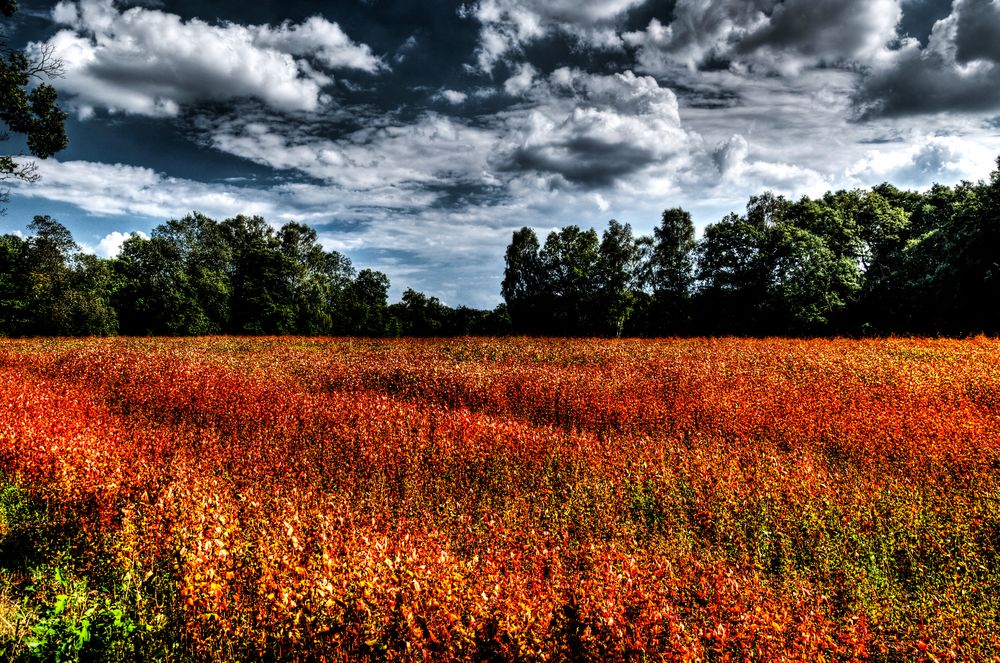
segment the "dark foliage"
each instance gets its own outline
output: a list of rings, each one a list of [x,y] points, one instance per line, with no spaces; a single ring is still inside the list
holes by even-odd
[[[31,155],[43,159],[50,157],[67,146],[68,140],[64,125],[67,116],[57,105],[57,91],[43,80],[62,75],[62,63],[53,57],[51,50],[44,50],[32,61],[23,52],[9,49],[0,41],[0,142],[8,140],[11,133],[23,135]],[[34,163],[13,154],[0,154],[0,181],[36,181],[38,177]],[[0,0],[0,14],[9,17],[18,9],[15,0]],[[7,190],[0,192],[0,204],[7,201]],[[32,85],[33,80],[42,82]]]
[[[868,190],[829,192],[817,200],[806,197],[794,202],[768,192],[751,198],[743,215],[731,214],[708,228],[697,242],[690,215],[682,209],[667,209],[651,237],[633,238],[630,227],[612,219],[599,244],[595,233],[570,226],[549,235],[543,247],[529,227],[515,232],[507,251],[507,265],[502,291],[516,332],[570,335],[733,335],[1000,334],[1000,158],[997,169],[986,182],[936,185],[924,193],[900,190],[887,183]]]
[[[0,236],[0,333],[12,336],[71,335],[155,335],[266,334],[390,336],[399,334],[433,336],[482,334],[499,335],[509,332],[509,319],[503,306],[492,312],[452,307],[409,289],[398,304],[388,305],[389,278],[369,268],[356,273],[346,256],[322,248],[312,227],[289,222],[276,231],[263,218],[240,216],[220,222],[196,213],[158,226],[148,239],[134,233],[124,244],[118,258],[107,260],[82,253],[67,229],[50,217],[35,217],[28,240],[14,235]]]

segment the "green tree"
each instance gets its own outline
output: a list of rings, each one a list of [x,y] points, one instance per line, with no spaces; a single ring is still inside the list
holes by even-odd
[[[550,311],[546,332],[558,335],[586,335],[599,333],[596,310],[597,277],[600,252],[598,235],[594,229],[583,230],[574,224],[548,235],[539,255],[542,278],[540,290],[542,303]]]
[[[60,334],[75,336],[111,336],[120,333],[117,311],[114,305],[117,291],[120,284],[109,261],[87,254],[80,254],[76,256],[69,287],[64,291],[60,315],[56,317],[64,322]]]
[[[621,337],[635,310],[641,289],[641,268],[643,256],[643,246],[634,236],[630,225],[611,220],[603,234],[600,246],[595,277],[598,282],[594,315],[595,327],[600,334]]]
[[[476,335],[501,336],[510,334],[512,330],[511,320],[507,312],[506,304],[502,303],[492,310],[483,310],[460,306],[449,311],[449,324],[443,333],[447,335],[462,336]]]
[[[335,252],[327,252],[319,245],[316,231],[311,227],[298,223],[286,223],[277,234],[278,243],[281,260],[278,264],[279,272],[276,277],[286,290],[284,297],[290,301],[294,317],[293,324],[295,333],[311,335],[332,333],[334,326],[333,317],[336,304],[341,294],[349,285],[353,276],[353,270],[349,260]]]
[[[404,292],[400,302],[389,307],[389,311],[399,322],[401,335],[408,336],[431,337],[451,334],[450,319],[451,310],[435,297],[430,297],[411,288],[407,288]]]
[[[63,225],[47,216],[36,216],[29,225],[30,237],[19,244],[10,240],[4,241],[5,257],[12,259],[10,266],[16,271],[13,277],[5,280],[5,322],[10,325],[8,333],[19,335],[105,335],[117,333],[117,318],[111,303],[114,281],[104,261],[81,253],[71,234]]]
[[[921,233],[912,222],[912,212],[899,205],[904,202],[912,210],[919,210],[925,223],[937,216],[931,209],[925,209],[922,196],[905,196],[893,187],[882,185],[865,194],[857,211],[857,221],[862,244],[859,262],[864,276],[857,316],[864,331],[901,332],[913,328],[915,312],[925,308],[926,302],[919,302],[917,283],[924,278],[913,270],[919,265],[914,260],[932,245],[920,246],[925,242],[932,242],[936,230],[930,228]]]
[[[115,269],[122,284],[118,292],[116,305],[122,332],[131,335],[179,335],[199,333],[204,320],[191,305],[186,275],[176,246],[162,236],[146,238],[134,233],[123,244],[115,264]]]
[[[198,213],[193,213],[179,220],[170,220],[153,230],[153,237],[162,238],[173,245],[176,258],[180,261],[181,281],[177,284],[184,289],[182,296],[188,303],[190,312],[184,316],[189,319],[190,329],[183,333],[200,334],[220,333],[228,327],[231,309],[231,286],[228,278],[232,263],[232,249],[219,223],[208,217]]]
[[[377,337],[392,335],[398,330],[391,329],[388,308],[388,292],[390,285],[389,279],[384,273],[370,269],[362,269],[346,288],[335,320],[335,333]]]
[[[8,141],[11,132],[24,135],[29,152],[36,157],[43,159],[50,157],[66,147],[68,141],[64,126],[66,115],[57,105],[57,93],[49,83],[41,82],[32,87],[32,82],[61,74],[61,63],[52,57],[52,50],[43,50],[37,60],[31,61],[24,53],[3,47],[0,57],[0,119],[6,126],[6,130],[0,131],[0,141]],[[34,163],[15,155],[0,155],[0,182],[37,180],[37,172]],[[13,0],[4,0],[0,6],[0,12],[9,17],[13,14],[17,6]],[[0,205],[8,200],[8,190],[0,191]]]
[[[692,292],[694,280],[695,230],[691,215],[683,209],[673,208],[663,211],[659,225],[654,228],[653,241],[647,267],[646,278],[652,290],[653,297],[651,332],[677,334],[688,330]]]
[[[778,323],[797,333],[825,333],[850,331],[857,323],[851,318],[858,302],[862,279],[862,266],[867,253],[860,222],[860,211],[865,204],[866,193],[858,190],[829,192],[819,199],[804,198],[789,206],[784,223],[775,226],[776,272],[772,302]]]
[[[1000,330],[1000,209],[997,203],[1000,198],[1000,174],[994,170],[989,183],[963,182],[954,187],[954,199],[949,217],[939,230],[923,239],[920,264],[931,268],[925,276],[923,297],[933,303],[937,318],[933,331],[951,334],[994,333]]]
[[[772,315],[770,332],[809,334],[828,332],[853,302],[860,287],[860,275],[855,262],[849,256],[838,256],[823,237],[785,221],[774,228],[774,279],[770,287],[768,308]]]
[[[27,241],[15,235],[7,234],[0,237],[0,334],[7,336],[18,336],[23,334],[30,321],[30,313],[26,297],[28,290],[27,279],[27,257],[28,245]]]
[[[767,285],[760,283],[758,263],[763,260],[764,238],[752,228],[738,214],[730,214],[717,223],[708,225],[697,247],[697,276],[701,331],[705,333],[753,333],[757,327]]]
[[[32,335],[55,335],[69,333],[69,325],[66,295],[71,283],[72,263],[80,251],[71,234],[62,224],[48,216],[35,216],[28,228],[32,235],[27,241],[26,261],[27,281],[26,303],[32,320],[25,332]]]
[[[863,244],[859,219],[859,210],[864,205],[866,193],[859,190],[828,192],[820,199],[803,198],[790,206],[788,217],[797,227],[822,239],[827,248],[837,256],[859,261],[863,258]]]
[[[540,324],[543,314],[541,296],[542,277],[539,255],[540,247],[538,237],[531,228],[524,227],[513,233],[512,240],[506,249],[504,278],[502,282],[501,291],[515,331],[522,333],[536,333],[542,330]]]
[[[292,285],[284,274],[287,262],[280,252],[280,242],[274,231],[263,218],[258,216],[248,217],[241,215],[223,222],[223,227],[233,252],[233,264],[231,272],[232,306],[231,328],[235,333],[250,334],[286,334],[294,331],[296,317],[291,296]]]
[[[122,282],[117,298],[123,332],[133,334],[204,335],[225,332],[229,325],[231,295],[230,276],[232,257],[228,240],[217,222],[203,215],[195,213],[178,220],[170,220],[154,229],[149,240],[134,234],[124,244],[115,265]]]
[[[721,221],[708,226],[697,248],[700,315],[702,324],[708,326],[703,330],[712,333],[760,334],[778,331],[773,309],[773,287],[776,278],[780,226],[785,223],[790,204],[783,197],[767,192],[750,198],[745,216],[730,214]]]

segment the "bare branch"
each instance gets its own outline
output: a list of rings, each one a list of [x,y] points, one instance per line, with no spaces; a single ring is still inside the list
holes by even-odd
[[[0,157],[0,181],[17,180],[28,182],[35,182],[39,180],[40,176],[37,171],[37,164],[33,161],[29,161],[19,160],[15,157],[5,155]]]
[[[55,56],[55,50],[54,46],[50,44],[45,44],[34,55],[33,59],[25,73],[40,80],[44,77],[51,79],[65,77],[65,66],[63,61],[59,58]]]

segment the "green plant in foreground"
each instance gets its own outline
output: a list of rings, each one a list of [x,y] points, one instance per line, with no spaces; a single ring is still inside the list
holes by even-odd
[[[53,521],[49,508],[14,482],[0,486],[0,660],[21,661],[76,661],[107,660],[128,661],[161,650],[164,624],[159,615],[147,614],[143,583],[137,583],[112,562],[113,558],[92,542],[80,544],[75,528],[61,520]]]
[[[49,609],[31,629],[32,634],[25,643],[33,658],[58,661],[71,661],[104,659],[115,646],[126,643],[136,628],[135,623],[126,615],[125,611],[110,598],[89,589],[86,581],[68,577],[57,567],[54,576],[56,585],[61,591]]]

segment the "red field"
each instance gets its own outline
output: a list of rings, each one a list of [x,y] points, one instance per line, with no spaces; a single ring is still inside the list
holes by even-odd
[[[90,643],[127,660],[130,650],[165,659],[641,660],[716,661],[868,660],[887,661],[1000,660],[1000,341],[990,339],[842,341],[740,340],[645,341],[487,340],[387,341],[217,338],[192,340],[6,341],[0,346],[0,481],[73,534],[66,564],[100,596],[90,603],[120,606],[118,642]],[[27,564],[4,571],[0,624],[20,610],[26,627],[0,632],[0,651],[25,658],[42,650],[32,618],[10,598],[35,589],[32,606],[46,601]]]

